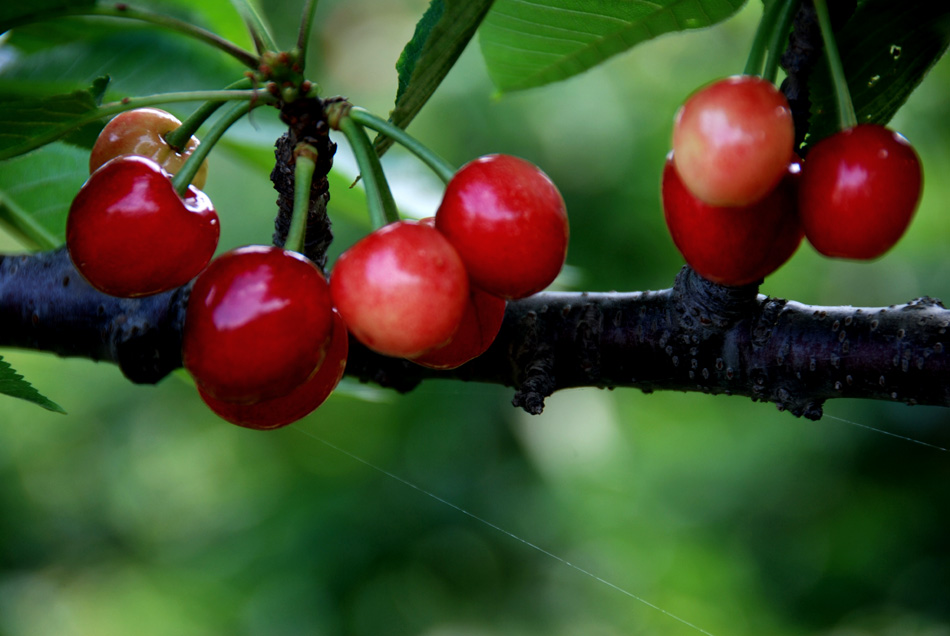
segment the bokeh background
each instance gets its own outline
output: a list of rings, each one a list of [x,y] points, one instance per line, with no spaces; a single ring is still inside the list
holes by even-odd
[[[804,421],[744,398],[586,389],[558,392],[536,418],[510,407],[510,388],[432,380],[406,396],[349,381],[316,413],[286,430],[264,433],[229,426],[208,412],[187,379],[175,374],[156,386],[132,386],[114,366],[4,349],[2,356],[70,414],[64,417],[0,396],[0,634],[7,636],[415,635],[432,636],[543,635],[547,636],[718,635],[943,636],[950,634],[950,453],[950,418],[947,409],[843,401],[829,402],[821,422]],[[572,233],[567,269],[556,285],[569,290],[643,290],[669,287],[682,262],[663,227],[658,184],[675,108],[696,86],[741,71],[761,7],[752,1],[735,18],[708,30],[661,37],[572,80],[526,92],[496,97],[474,43],[409,130],[456,165],[490,151],[516,154],[539,164],[558,183],[568,204]],[[924,198],[909,233],[892,252],[872,264],[822,259],[807,245],[763,286],[764,293],[816,304],[888,305],[921,296],[950,297],[950,59],[940,62],[893,123],[917,147],[925,167]],[[319,8],[309,72],[327,94],[341,94],[383,116],[389,112],[396,87],[395,61],[427,3],[423,0],[324,0]],[[270,239],[275,197],[267,178],[277,118],[261,109],[215,153],[207,188],[223,219],[222,249]],[[439,185],[413,160],[394,149],[384,162],[405,214],[429,216],[438,204]],[[109,69],[115,91],[171,90],[142,69],[167,60],[137,58],[118,47],[107,69],[50,67],[34,71],[86,81]],[[361,196],[346,189],[355,169],[342,143],[331,205],[339,252],[368,230]],[[294,42],[300,0],[268,0],[262,4],[282,43]],[[0,250],[23,249],[4,233]],[[222,20],[237,40],[241,25]],[[214,52],[195,65],[218,65]]]

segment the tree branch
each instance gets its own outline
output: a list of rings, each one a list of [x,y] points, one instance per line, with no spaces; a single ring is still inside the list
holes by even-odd
[[[539,413],[547,396],[559,389],[582,386],[639,388],[644,391],[671,390],[747,396],[754,400],[771,402],[797,416],[819,419],[825,400],[848,397],[950,406],[950,359],[946,350],[950,313],[939,301],[925,298],[886,308],[818,307],[758,295],[756,285],[733,289],[711,284],[684,267],[671,289],[652,292],[614,293],[543,293],[509,304],[501,332],[487,354],[453,371],[433,371],[404,360],[379,356],[352,340],[347,374],[404,392],[431,378],[447,378],[501,384],[517,388],[514,403],[533,413]],[[117,299],[95,291],[75,270],[64,249],[30,255],[1,257],[0,264],[0,347],[28,348],[116,363],[132,382],[155,383],[181,365],[181,334],[189,287],[142,299]]]

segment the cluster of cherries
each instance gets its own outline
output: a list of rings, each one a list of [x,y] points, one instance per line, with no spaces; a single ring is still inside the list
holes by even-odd
[[[223,419],[252,429],[273,429],[295,422],[320,406],[338,385],[346,366],[349,333],[374,351],[438,369],[455,368],[485,352],[500,330],[507,300],[528,296],[551,284],[567,258],[568,226],[564,201],[551,180],[530,162],[506,155],[490,155],[471,162],[454,173],[434,219],[394,222],[369,234],[341,255],[328,282],[319,268],[302,254],[273,246],[244,246],[213,258],[219,235],[218,217],[207,196],[198,189],[205,181],[202,171],[180,196],[171,178],[198,144],[194,137],[180,153],[169,146],[164,136],[181,124],[172,115],[156,109],[139,109],[117,116],[104,129],[92,151],[90,177],[72,202],[67,223],[67,248],[79,272],[96,288],[113,296],[138,297],[170,290],[195,279],[186,311],[182,356],[204,402]]]
[[[674,121],[672,152],[668,155],[662,178],[662,196],[665,219],[673,241],[689,265],[702,276],[720,284],[738,286],[756,282],[775,271],[795,253],[804,235],[817,251],[827,256],[861,260],[875,259],[893,247],[906,231],[920,198],[922,175],[919,158],[908,142],[898,134],[880,125],[865,124],[845,129],[814,144],[804,161],[795,154],[793,122],[788,102],[772,83],[755,76],[736,76],[714,82],[693,94],[679,110]]]

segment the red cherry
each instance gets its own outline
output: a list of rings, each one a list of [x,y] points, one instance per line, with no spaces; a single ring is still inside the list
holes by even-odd
[[[153,159],[169,173],[175,174],[199,144],[198,138],[192,136],[180,152],[173,150],[165,140],[166,135],[180,126],[181,122],[174,116],[163,110],[155,108],[142,108],[121,113],[111,120],[100,133],[93,147],[90,157],[90,174],[111,159],[125,154],[143,156]],[[204,187],[208,169],[208,163],[205,159],[192,181],[192,185],[199,189]]]
[[[458,329],[448,342],[417,357],[412,358],[412,361],[422,366],[435,369],[453,369],[481,355],[490,347],[501,328],[507,304],[505,300],[472,286],[470,290],[470,296]]]
[[[196,279],[187,308],[183,339],[183,364],[207,394],[219,400],[247,404],[287,394],[305,382],[323,358],[332,330],[332,306],[328,286],[318,267],[299,253],[268,246],[249,246],[233,250],[214,260]]]
[[[806,236],[818,252],[828,256],[855,259],[874,259],[888,251],[903,235],[910,223],[920,198],[922,185],[922,172],[918,155],[910,144],[900,135],[880,125],[866,124],[842,131],[820,141],[810,150],[803,172],[799,198],[799,209]]]
[[[79,272],[97,289],[113,296],[134,297],[158,293],[185,284],[200,272],[212,257],[217,245],[220,229],[217,215],[208,197],[191,185],[184,199],[177,194],[167,174],[153,161],[144,157],[122,156],[106,163],[87,180],[73,201],[67,218],[66,239],[70,255]]]
[[[419,356],[411,359],[417,364],[434,369],[453,369],[479,356],[489,348],[500,330],[503,321],[506,305],[505,300],[470,285],[470,293],[466,308],[458,329],[448,342]],[[435,223],[434,217],[421,219],[420,223],[434,227]]]
[[[565,261],[568,243],[569,231],[565,204],[555,185],[542,171],[530,162],[507,155],[489,155],[475,160],[462,167],[449,182],[436,216],[436,226],[449,240],[459,253],[471,278],[472,284],[492,294],[509,299],[526,297],[547,287],[559,273]]]
[[[799,246],[803,235],[796,209],[796,192],[800,168],[796,161],[786,168],[786,176],[772,192],[758,202],[746,206],[728,207],[711,206],[699,200],[684,185],[674,167],[673,153],[667,157],[662,180],[662,195],[665,219],[673,241],[691,267],[704,278],[723,285],[739,286],[755,282],[774,272],[791,257]]]
[[[198,385],[199,394],[204,401],[218,416],[236,425],[259,430],[267,430],[279,428],[300,420],[320,406],[329,396],[339,383],[344,373],[348,351],[348,337],[346,327],[338,313],[334,310],[332,336],[324,359],[310,378],[286,395],[264,400],[249,404],[242,404],[218,400],[208,394],[202,387]]]
[[[434,228],[412,221],[401,221],[386,226],[366,236],[341,255],[331,272],[330,285],[334,305],[339,310],[351,333],[367,347],[385,355],[400,357],[417,356],[447,341],[458,328],[469,297],[469,284],[464,265],[452,245]]]
[[[699,199],[711,205],[726,206],[748,205],[762,198],[780,181],[792,159],[794,138],[794,128],[788,101],[772,83],[755,76],[734,76],[715,82],[701,89],[688,98],[675,117],[673,131],[673,151],[676,157],[676,169],[685,186]]]

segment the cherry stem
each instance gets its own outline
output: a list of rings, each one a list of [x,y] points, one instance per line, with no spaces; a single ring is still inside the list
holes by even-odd
[[[136,20],[148,23],[184,34],[211,45],[230,55],[249,68],[257,68],[259,61],[257,56],[233,43],[210,31],[169,16],[144,10],[131,8],[124,4],[115,4],[111,6],[98,6],[58,9],[26,16],[20,20],[14,20],[6,25],[10,28],[21,25],[65,17],[73,17],[90,16],[123,18]]]
[[[259,54],[265,51],[279,51],[269,26],[254,6],[251,0],[230,0],[244,20],[254,40]]]
[[[11,158],[43,146],[59,139],[73,130],[85,125],[126,111],[149,106],[195,101],[250,101],[260,104],[268,104],[276,102],[277,98],[265,91],[255,90],[214,90],[209,91],[175,92],[132,98],[126,98],[121,101],[107,104],[76,118],[69,122],[51,128],[17,145],[0,150],[0,160]]]
[[[302,74],[305,67],[308,44],[312,30],[316,10],[319,0],[306,0],[303,11],[297,43],[298,63]]]
[[[207,132],[204,142],[198,145],[179,171],[173,176],[172,183],[179,195],[183,196],[202,163],[207,157],[213,147],[228,129],[232,125],[260,103],[254,102],[241,102],[232,105],[227,109]]]
[[[209,101],[202,105],[191,114],[179,127],[165,135],[164,139],[174,151],[180,152],[185,148],[188,141],[208,118],[216,112],[225,103],[220,101]],[[226,90],[234,90],[251,88],[251,80],[246,77],[226,87]]]
[[[345,135],[352,149],[364,181],[371,224],[375,230],[399,219],[398,211],[384,174],[378,157],[371,143],[362,126],[345,114],[339,117],[336,127]]]
[[[764,7],[763,14],[756,31],[743,73],[745,75],[759,75],[762,69],[763,60],[765,56],[767,47],[777,19],[780,0],[773,0]]]
[[[295,163],[294,186],[294,202],[291,222],[284,245],[285,248],[301,253],[305,250],[305,237],[307,221],[309,215],[311,186],[316,164],[318,153],[317,149],[306,143],[299,143],[294,150]]]
[[[349,110],[348,116],[359,124],[389,137],[403,146],[427,165],[444,183],[448,183],[453,177],[456,171],[451,165],[400,127],[361,108],[354,107]]]
[[[763,74],[763,78],[773,83],[776,81],[781,56],[786,47],[788,37],[794,17],[800,4],[801,0],[780,0],[780,6],[777,19],[768,44],[768,53]]]
[[[833,85],[834,85],[838,110],[840,129],[844,130],[855,127],[857,123],[857,119],[847,84],[847,80],[837,47],[827,6],[825,0],[813,0],[825,48],[825,55],[828,62]]]

